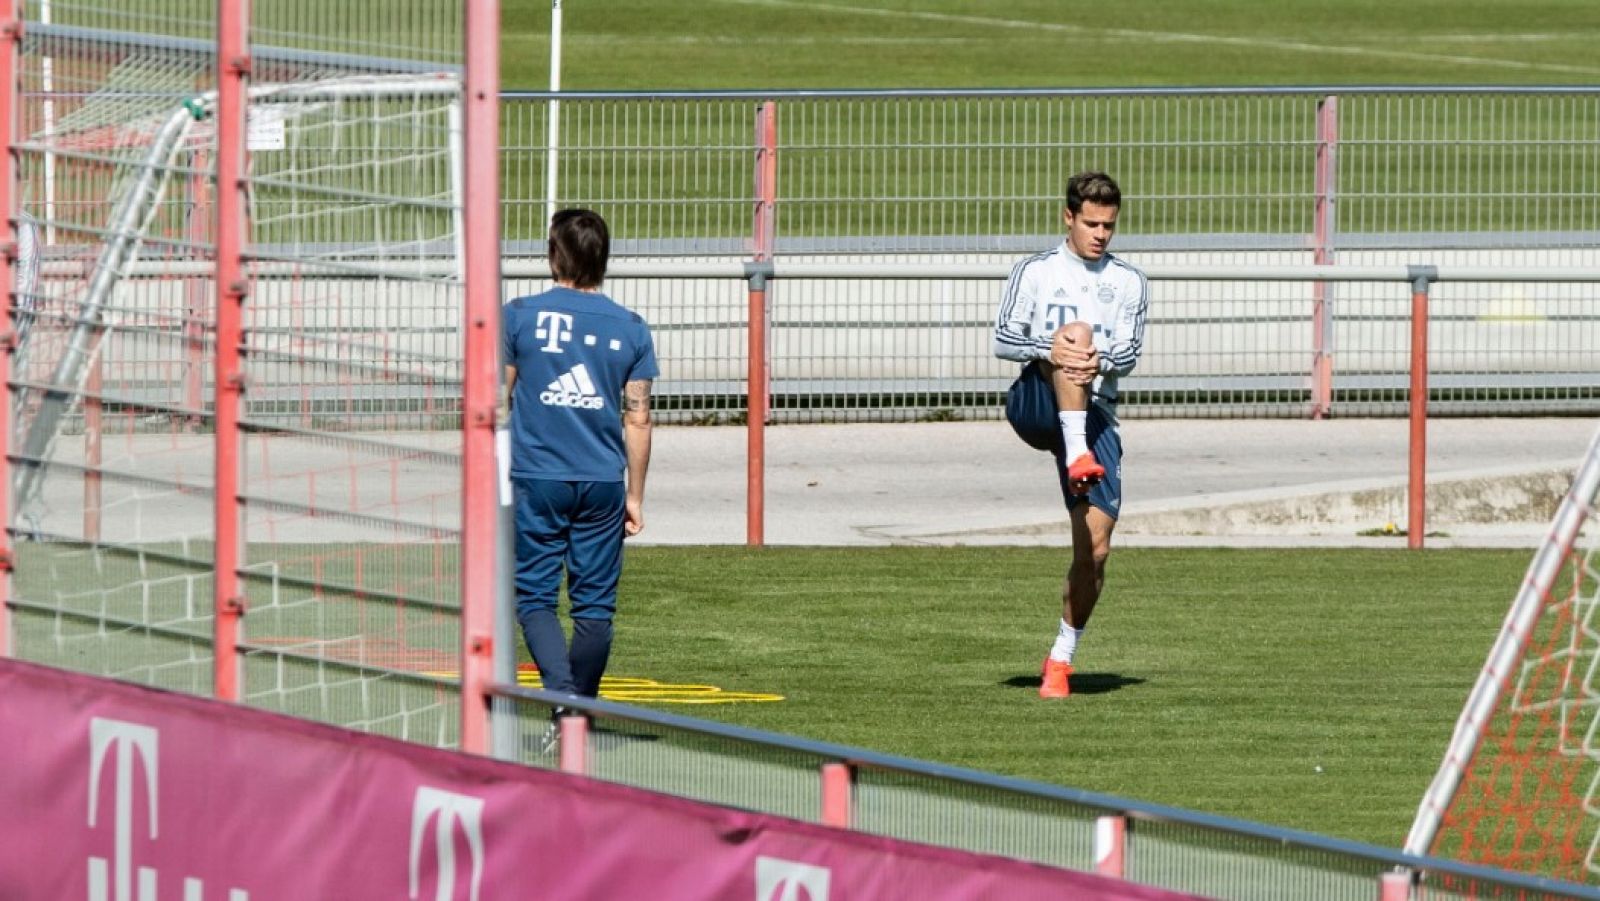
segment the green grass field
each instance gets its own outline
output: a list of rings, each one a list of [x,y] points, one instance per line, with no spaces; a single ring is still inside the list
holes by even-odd
[[[716,705],[653,704],[654,709],[1394,847],[1401,842],[1530,558],[1529,551],[1122,549],[1114,557],[1107,594],[1080,652],[1073,699],[1050,703],[1037,698],[1038,665],[1054,632],[1064,552],[1045,548],[776,548],[644,546],[630,549],[609,679],[715,687],[726,692],[781,696],[784,700]],[[138,629],[102,647],[93,617],[168,622],[208,642],[205,621],[186,629],[187,581],[202,569],[112,552],[86,559],[81,548],[26,544],[17,586],[30,598],[58,593],[62,609],[81,609],[81,622],[28,614],[19,620],[19,650],[29,659],[94,670],[100,656],[115,656],[124,676],[203,694],[209,685],[184,640],[132,643]],[[245,630],[256,645],[295,636],[370,643],[380,665],[411,670],[450,670],[459,638],[445,619],[416,604],[383,599],[395,593],[421,599],[459,579],[453,553],[391,553],[369,546],[361,591],[326,589],[313,601],[303,586],[255,584]],[[269,655],[247,677],[254,703],[333,722],[410,708],[426,728],[451,730],[451,711],[427,684],[338,680],[313,663],[280,665]],[[307,546],[256,546],[256,558],[315,559],[325,583],[350,586],[355,545],[313,558]],[[283,580],[311,574],[291,562],[275,568]],[[86,585],[120,583],[124,589],[82,590]],[[57,645],[62,628],[79,639]],[[277,694],[287,672],[298,682]]]
[[[571,90],[842,88],[1077,87],[1149,85],[1470,84],[1592,84],[1600,73],[1592,48],[1600,30],[1590,0],[1530,0],[1516,4],[1515,15],[1493,0],[1421,0],[1399,4],[1380,0],[1217,0],[1205,3],[1171,0],[1096,5],[1039,0],[1017,0],[1003,4],[962,0],[570,0],[563,4],[563,88]],[[502,5],[504,87],[542,90],[549,86],[549,0],[507,0]]]
[[[1065,704],[1043,704],[1034,695],[1038,662],[1052,633],[1064,554],[1039,549],[638,549],[631,551],[612,673],[785,694],[784,703],[688,708],[697,714],[746,725],[1388,845],[1399,845],[1531,554],[1525,552],[1118,550],[1107,593],[1082,652],[1077,696]],[[564,7],[563,87],[569,90],[1086,87],[1389,84],[1593,84],[1600,73],[1591,48],[1600,31],[1590,0],[1519,3],[1513,20],[1502,2],[1171,0],[1096,6],[1035,0],[998,4],[964,0],[566,0]],[[542,91],[548,84],[549,2],[510,0],[503,5],[503,86]],[[1207,166],[1250,170],[1249,156],[1124,162],[1139,169],[1176,167],[1171,192],[1207,196]],[[1404,193],[1443,173],[1504,168],[1445,157],[1436,169],[1407,167],[1376,150],[1370,169],[1393,174],[1374,188]],[[1449,213],[1430,210],[1400,218],[1373,215],[1391,229],[1462,227]],[[1470,114],[1443,140],[1446,147],[1476,141]],[[1185,230],[1177,213],[1171,224],[1149,215],[1140,231]],[[1040,184],[1019,182],[1012,194],[1051,196]],[[1201,127],[1230,132],[1225,107]],[[1044,184],[1054,185],[1061,163],[1044,160]],[[1340,214],[1357,215],[1358,196]]]
[[[784,702],[662,708],[753,727],[1380,844],[1399,846],[1530,558],[1528,551],[1122,549],[1113,556],[1107,592],[1080,650],[1073,699],[1048,703],[1036,697],[1039,664],[1053,635],[1065,556],[1061,550],[1030,548],[751,549],[642,547],[629,551],[611,675],[783,694]]]
[[[784,700],[716,705],[651,704],[654,709],[1379,844],[1399,845],[1530,559],[1531,550],[1120,549],[1113,555],[1106,594],[1080,649],[1072,699],[1051,703],[1036,698],[1039,665],[1054,634],[1066,555],[1061,549],[988,547],[778,548],[640,546],[628,552],[610,677],[781,696]],[[22,614],[17,624],[19,656],[201,693],[210,688],[204,665],[196,669],[193,642],[210,642],[209,623],[189,613],[203,563],[29,542],[19,547],[18,592],[81,615]],[[448,610],[417,603],[458,583],[457,558],[446,550],[391,553],[373,546],[361,557],[362,590],[327,588],[313,596],[294,581],[308,547],[253,546],[253,560],[280,559],[279,582],[252,581],[245,633],[256,645],[320,637],[336,657],[341,643],[365,643],[378,665],[413,671],[452,669],[459,639]],[[333,679],[313,663],[281,669],[266,655],[248,680],[256,704],[342,723],[405,708],[454,719],[427,684],[383,683],[394,696],[369,712],[368,683]],[[314,558],[324,583],[350,586],[357,545]],[[138,628],[104,644],[97,617],[167,624],[168,637],[141,642]],[[304,693],[272,690],[287,671],[303,682]]]

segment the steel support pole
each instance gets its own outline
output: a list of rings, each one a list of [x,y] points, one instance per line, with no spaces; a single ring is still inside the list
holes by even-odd
[[[1383,873],[1380,877],[1379,896],[1379,901],[1410,901],[1414,874],[1406,870],[1397,870]]]
[[[821,822],[825,825],[841,828],[850,828],[852,821],[854,770],[848,763],[835,761],[823,764],[820,769],[821,785]]]
[[[15,319],[15,269],[18,251],[17,208],[17,164],[12,148],[17,136],[19,89],[18,81],[20,48],[23,29],[20,0],[0,0],[0,80],[0,125],[4,146],[0,158],[0,227],[0,284],[3,288],[4,318],[0,322],[6,334],[5,348],[0,348],[0,459],[9,459],[13,430],[10,383],[17,338]],[[11,654],[11,602],[15,550],[9,528],[0,528],[0,657]],[[10,471],[0,481],[0,514],[6,515],[9,527],[12,505]]]
[[[747,546],[760,546],[764,545],[764,508],[765,422],[768,410],[765,374],[766,360],[766,299],[767,271],[753,266],[748,278],[747,444]]]
[[[1424,546],[1426,501],[1426,455],[1427,445],[1429,300],[1431,283],[1438,278],[1437,268],[1429,266],[1416,266],[1411,268],[1413,290],[1411,317],[1409,410],[1409,455],[1407,548],[1420,549]]]
[[[1338,119],[1337,96],[1327,96],[1317,106],[1317,139],[1315,163],[1315,196],[1313,229],[1314,263],[1319,266],[1333,264],[1335,257]],[[1323,419],[1331,413],[1334,351],[1334,333],[1332,321],[1334,286],[1331,282],[1319,281],[1313,285],[1313,346],[1311,418]]]
[[[1121,815],[1103,815],[1096,819],[1094,838],[1094,849],[1095,871],[1104,876],[1120,879],[1125,878],[1127,831],[1128,819]]]
[[[496,426],[503,367],[499,359],[500,311],[500,203],[498,163],[499,42],[500,0],[468,0],[465,10],[464,160],[465,338],[463,372],[461,693],[461,751],[490,754],[489,689],[493,681],[496,609],[502,575],[494,565],[467,565],[465,561],[494,561],[501,555],[498,534],[502,511],[496,451]]]
[[[216,115],[217,143],[217,185],[216,274],[217,295],[215,383],[214,570],[214,694],[218,699],[238,701],[241,693],[238,644],[245,601],[240,575],[244,539],[239,500],[243,454],[240,422],[245,382],[242,366],[243,310],[249,291],[243,264],[248,215],[246,175],[248,171],[246,137],[248,90],[251,68],[248,45],[250,0],[217,0],[218,97]]]
[[[747,384],[747,546],[764,545],[764,431],[770,412],[771,373],[767,351],[770,326],[767,287],[775,250],[777,173],[777,113],[775,103],[767,102],[758,106],[755,133],[754,209],[752,227],[752,258],[754,265],[747,274],[749,281],[749,344]]]

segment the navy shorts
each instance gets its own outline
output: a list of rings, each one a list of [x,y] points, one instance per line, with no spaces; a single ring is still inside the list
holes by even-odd
[[[556,608],[564,572],[573,619],[609,620],[613,617],[622,567],[626,490],[623,482],[577,482],[513,477],[516,561],[515,583],[519,615],[526,608]]]
[[[1039,363],[1029,363],[1009,388],[1006,405],[1007,420],[1020,438],[1033,448],[1052,453],[1063,499],[1069,509],[1084,500],[1116,519],[1120,513],[1122,448],[1115,422],[1096,404],[1090,403],[1087,418],[1086,438],[1095,458],[1106,470],[1105,476],[1084,497],[1070,493],[1063,459],[1065,450],[1053,388]]]

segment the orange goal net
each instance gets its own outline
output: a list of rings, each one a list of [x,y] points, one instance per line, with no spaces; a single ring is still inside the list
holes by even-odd
[[[1580,883],[1600,882],[1600,735],[1600,623],[1595,620],[1600,598],[1600,544],[1597,540],[1596,507],[1600,484],[1600,437],[1596,435],[1534,559],[1457,724],[1448,752],[1422,803],[1406,843],[1405,851],[1483,864]]]

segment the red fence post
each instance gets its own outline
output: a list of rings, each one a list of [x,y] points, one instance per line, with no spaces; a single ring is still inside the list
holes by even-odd
[[[239,498],[242,456],[239,423],[245,383],[241,355],[243,308],[249,289],[245,278],[243,256],[247,228],[246,177],[247,170],[246,123],[250,66],[248,40],[250,0],[217,0],[218,103],[217,108],[217,196],[216,263],[217,305],[215,383],[215,430],[214,679],[213,692],[218,699],[236,701],[240,698],[238,643],[244,601],[239,573],[243,548]]]
[[[1335,256],[1338,118],[1336,96],[1328,96],[1319,102],[1317,114],[1317,139],[1315,161],[1315,193],[1313,235],[1315,265],[1332,265]],[[1333,285],[1319,280],[1313,287],[1313,342],[1314,346],[1310,416],[1317,420],[1325,417],[1331,412],[1333,352],[1333,336],[1332,315]]]
[[[1409,871],[1399,870],[1382,873],[1380,878],[1379,901],[1409,901],[1411,894],[1412,875]]]
[[[580,775],[585,775],[587,771],[588,731],[589,720],[584,716],[576,715],[557,717],[559,746],[558,757],[558,767],[563,772]]]
[[[829,762],[821,766],[821,822],[825,825],[841,828],[851,828],[853,801],[852,797],[854,770],[849,764],[841,762]]]
[[[1094,836],[1094,849],[1095,871],[1099,874],[1119,879],[1125,878],[1127,819],[1119,815],[1106,815],[1097,818]]]
[[[752,257],[755,265],[749,276],[747,403],[747,546],[764,545],[764,428],[769,414],[770,370],[767,351],[767,339],[770,326],[767,303],[768,268],[773,258],[776,226],[775,213],[777,170],[777,121],[776,104],[767,101],[758,108],[756,124],[755,185]]]
[[[747,546],[760,546],[764,545],[764,426],[768,408],[764,372],[766,356],[764,320],[765,316],[767,278],[765,272],[757,270],[749,274],[748,307],[747,441]]]
[[[1426,451],[1428,395],[1428,360],[1429,294],[1431,282],[1438,277],[1437,267],[1414,266],[1410,268],[1413,289],[1412,297],[1410,355],[1408,516],[1407,547],[1417,550],[1424,545],[1426,500]]]
[[[0,0],[0,79],[4,80],[0,88],[0,138],[5,144],[0,150],[0,217],[0,242],[7,248],[0,256],[0,286],[5,300],[0,325],[11,338],[10,347],[0,349],[0,460],[9,458],[12,429],[9,386],[14,348],[14,264],[16,253],[17,231],[15,227],[16,161],[11,149],[17,131],[18,61],[22,36],[21,4],[18,0]],[[9,656],[11,628],[10,599],[14,549],[7,529],[0,529],[0,656]],[[11,471],[7,466],[0,483],[0,511],[11,511]]]
[[[753,258],[759,262],[770,262],[775,248],[776,226],[775,212],[777,173],[777,112],[775,102],[765,102],[758,107],[756,120],[755,193],[756,202],[752,232],[753,236]]]
[[[464,166],[465,339],[463,373],[462,560],[495,560],[500,553],[496,529],[500,520],[499,477],[495,447],[495,429],[502,374],[499,352],[501,291],[500,280],[500,200],[498,164],[499,42],[500,6],[498,0],[469,0],[465,7]],[[496,604],[501,577],[494,566],[462,566],[461,674],[461,750],[485,755],[490,752],[489,689],[493,681]]]

